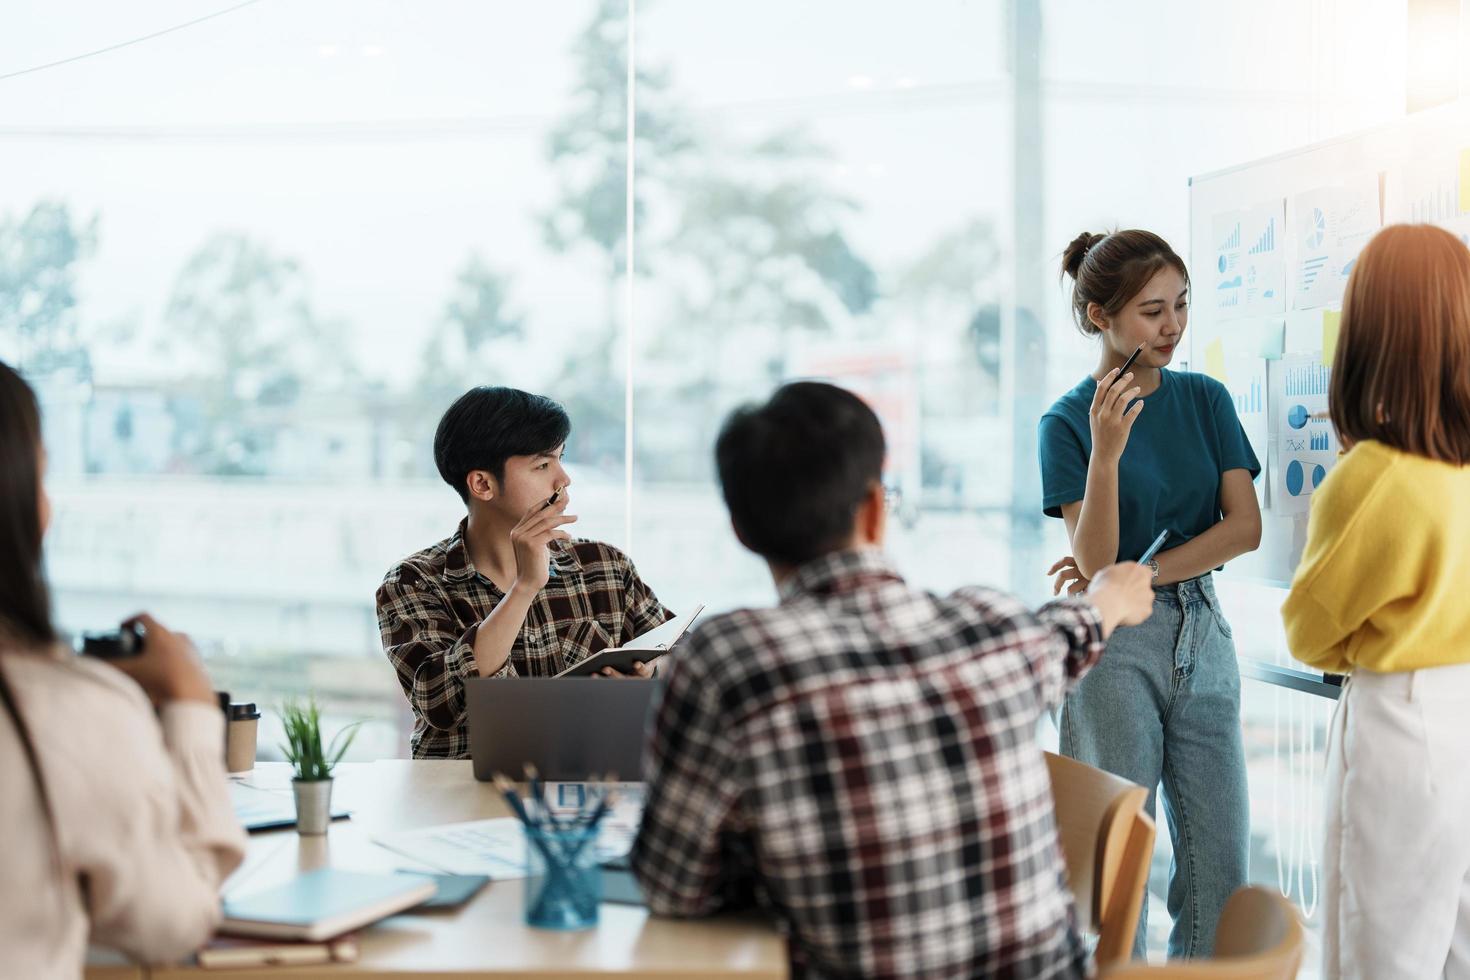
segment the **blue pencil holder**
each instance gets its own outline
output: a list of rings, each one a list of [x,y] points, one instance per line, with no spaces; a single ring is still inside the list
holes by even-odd
[[[566,931],[596,927],[602,892],[602,871],[597,852],[597,828],[564,829],[547,826],[525,826],[528,868],[524,886],[526,923],[532,927]]]

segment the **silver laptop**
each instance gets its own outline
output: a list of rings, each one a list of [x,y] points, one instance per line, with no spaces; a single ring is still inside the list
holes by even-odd
[[[620,781],[641,781],[641,763],[650,710],[662,693],[663,681],[568,677],[564,678],[471,678],[466,683],[469,740],[475,778],[487,782],[498,772],[518,781],[527,762],[535,765],[542,779],[557,781],[582,781],[594,774],[615,773]]]

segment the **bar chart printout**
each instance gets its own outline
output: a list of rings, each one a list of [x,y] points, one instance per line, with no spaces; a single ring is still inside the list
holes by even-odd
[[[1229,394],[1241,426],[1262,470],[1255,482],[1258,501],[1264,508],[1267,502],[1269,459],[1269,425],[1267,387],[1267,362],[1258,356],[1258,344],[1242,343],[1235,337],[1232,343],[1222,343],[1222,369],[1217,376],[1224,384]]]
[[[1276,457],[1272,462],[1274,475],[1272,507],[1284,514],[1302,513],[1309,509],[1311,495],[1322,484],[1335,461],[1340,447],[1327,413],[1331,368],[1321,363],[1321,352],[1287,354],[1279,363],[1281,402],[1275,411]]]
[[[1220,319],[1267,315],[1284,312],[1286,305],[1286,265],[1279,230],[1284,224],[1284,200],[1279,199],[1242,210],[1226,212],[1214,216],[1212,262],[1214,307]]]

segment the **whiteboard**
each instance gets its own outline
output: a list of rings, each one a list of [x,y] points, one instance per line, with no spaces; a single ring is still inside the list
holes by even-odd
[[[1304,547],[1310,496],[1336,460],[1338,446],[1329,421],[1315,417],[1324,411],[1342,288],[1360,248],[1383,223],[1422,222],[1441,225],[1470,244],[1470,106],[1469,102],[1432,109],[1382,127],[1190,179],[1189,195],[1191,292],[1189,366],[1225,381],[1264,468],[1256,489],[1264,510],[1261,548],[1228,564],[1230,576],[1287,587]]]

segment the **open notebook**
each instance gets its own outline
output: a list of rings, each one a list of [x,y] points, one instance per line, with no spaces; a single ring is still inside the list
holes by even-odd
[[[688,614],[670,620],[632,640],[625,646],[605,649],[555,675],[561,677],[590,676],[609,666],[623,673],[631,673],[635,662],[649,663],[664,655],[686,634],[705,607],[700,603]]]

